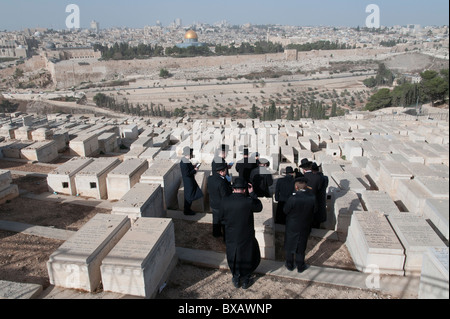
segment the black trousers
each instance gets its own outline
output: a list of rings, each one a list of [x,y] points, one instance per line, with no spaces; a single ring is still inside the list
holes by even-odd
[[[187,213],[191,212],[191,210],[192,202],[189,201],[185,199],[184,202],[184,212],[189,212]]]
[[[275,219],[275,223],[278,224],[285,225],[286,223],[286,215],[284,212],[284,210],[285,202],[279,201],[277,205],[277,207]]]
[[[291,267],[293,268],[294,266],[294,258],[295,260],[295,264],[297,265],[297,269],[305,264],[305,254],[307,246],[308,236],[301,236],[299,239],[295,253],[291,251],[286,251],[286,264]]]

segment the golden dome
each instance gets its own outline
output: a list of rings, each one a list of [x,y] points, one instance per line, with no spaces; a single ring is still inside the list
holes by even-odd
[[[198,39],[198,36],[196,32],[192,30],[189,30],[185,35],[185,39]]]

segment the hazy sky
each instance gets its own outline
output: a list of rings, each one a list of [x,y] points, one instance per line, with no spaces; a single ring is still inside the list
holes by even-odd
[[[326,25],[331,26],[364,26],[368,13],[364,12],[368,4],[376,4],[380,7],[381,19],[381,25],[387,26],[412,24],[431,25],[449,25],[449,0],[319,0],[315,1],[297,0],[175,0],[154,1],[150,0],[7,0],[0,0],[0,30],[19,30],[29,27],[45,27],[57,29],[65,29],[65,22],[68,15],[65,11],[67,5],[72,4],[78,5],[80,9],[81,28],[88,28],[92,20],[97,20],[102,28],[127,26],[141,28],[147,25],[154,25],[158,19],[166,26],[178,18],[182,19],[183,26],[189,25],[194,22],[214,23],[225,19],[232,24],[276,24],[306,26]]]

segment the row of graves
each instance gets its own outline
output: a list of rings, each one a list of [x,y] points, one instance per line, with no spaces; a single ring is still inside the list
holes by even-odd
[[[375,269],[382,275],[420,276],[419,298],[448,298],[449,180],[449,122],[402,115],[387,121],[373,117],[369,119],[338,119],[323,121],[314,120],[262,122],[255,120],[234,120],[226,118],[215,120],[192,120],[185,118],[169,120],[133,118],[127,119],[87,118],[62,115],[48,117],[45,125],[38,119],[16,128],[10,120],[0,128],[4,141],[0,143],[0,156],[27,159],[27,148],[36,144],[40,148],[55,148],[56,155],[51,151],[38,153],[53,154],[31,159],[35,161],[50,162],[64,152],[72,158],[47,175],[50,193],[107,200],[113,202],[111,215],[97,215],[53,253],[48,262],[48,271],[51,283],[61,287],[95,291],[102,282],[104,290],[149,298],[154,297],[177,263],[173,222],[167,215],[168,210],[182,210],[184,194],[179,162],[184,148],[189,145],[194,151],[194,162],[203,163],[196,178],[205,196],[193,204],[192,208],[199,213],[210,213],[206,179],[211,175],[211,163],[222,143],[228,146],[227,163],[235,163],[242,159],[244,147],[268,160],[275,180],[283,176],[286,166],[298,167],[301,159],[307,158],[318,163],[329,180],[327,192],[327,220],[320,228],[337,232],[349,251],[358,271],[370,273]],[[275,235],[274,214],[277,204],[273,198],[263,198],[264,212],[255,215],[255,231],[263,259],[275,259]],[[230,171],[233,178],[238,176],[234,165]]]

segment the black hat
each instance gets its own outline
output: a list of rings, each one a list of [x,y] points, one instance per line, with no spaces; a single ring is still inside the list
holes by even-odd
[[[285,172],[286,174],[290,174],[294,173],[294,171],[292,167],[291,166],[287,166],[289,167],[286,167],[286,171]]]
[[[243,152],[244,155],[249,155],[249,151],[248,148],[245,148]]]
[[[192,153],[193,149],[192,149],[188,146],[187,146],[183,148],[183,156],[188,156],[192,155]]]
[[[310,162],[307,158],[303,159],[302,158],[300,166],[298,167],[303,168],[310,167],[312,164],[311,160]]]
[[[233,188],[242,189],[244,189],[248,187],[248,185],[244,179],[242,178],[236,178],[236,179],[233,185]]]
[[[311,169],[314,171],[318,171],[316,172],[320,171],[320,166],[317,165],[317,163],[313,163],[311,167]]]
[[[222,171],[226,169],[227,169],[228,165],[227,167],[227,164],[223,163],[219,163],[218,165],[217,163],[216,169],[217,173],[218,171]]]
[[[304,177],[300,177],[298,178],[297,179],[296,177],[295,182],[299,182],[300,183],[306,184],[308,183],[308,179]]]

